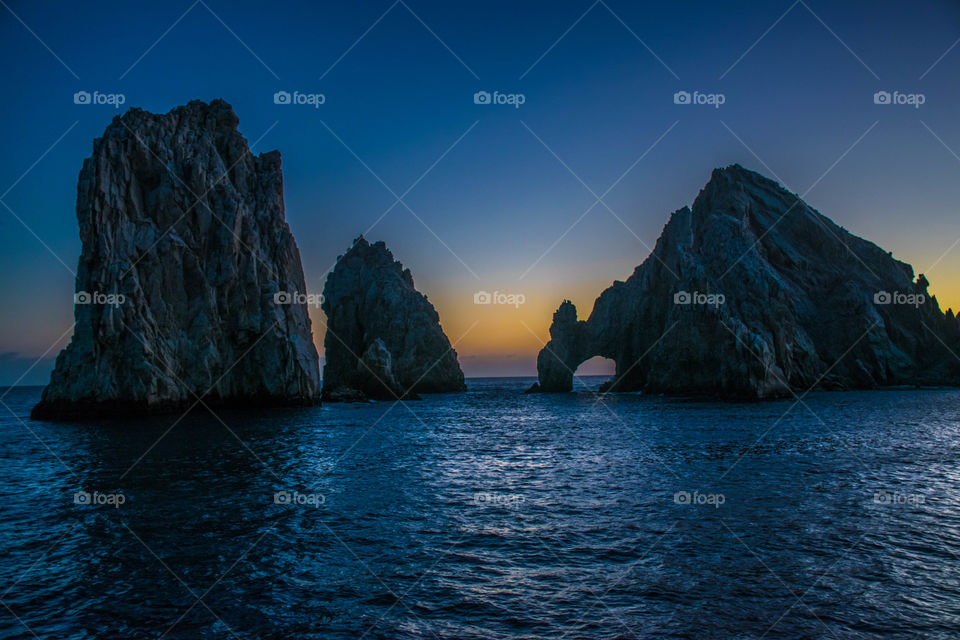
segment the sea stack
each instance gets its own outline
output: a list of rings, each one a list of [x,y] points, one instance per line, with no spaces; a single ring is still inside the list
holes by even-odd
[[[396,260],[383,242],[369,243],[361,236],[355,240],[351,248],[339,258],[324,287],[322,307],[327,317],[327,330],[324,342],[323,397],[325,401],[345,401],[415,399],[419,393],[456,392],[467,390],[456,354],[440,325],[438,314],[426,297],[416,290],[411,273]]]
[[[599,296],[587,321],[578,320],[576,308],[566,301],[555,314],[550,341],[538,356],[539,392],[570,392],[576,366],[597,354],[613,360],[617,374],[605,389],[737,399],[758,399],[788,396],[811,389],[866,389],[891,385],[956,385],[960,380],[957,364],[948,347],[957,342],[957,323],[952,312],[942,313],[922,274],[915,278],[913,268],[872,243],[847,232],[775,182],[737,165],[716,170],[691,207],[674,212],[651,254],[625,282],[616,282]]]
[[[78,183],[77,215],[82,245],[76,280],[74,335],[70,344],[58,357],[51,381],[31,416],[44,420],[181,411],[202,402],[208,406],[263,406],[314,403],[319,396],[319,366],[304,298],[305,287],[299,251],[285,220],[280,153],[276,151],[252,156],[231,106],[220,99],[208,104],[197,100],[162,115],[135,109],[114,118],[83,164]]]

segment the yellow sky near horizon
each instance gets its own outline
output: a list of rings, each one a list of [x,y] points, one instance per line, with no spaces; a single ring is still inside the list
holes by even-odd
[[[423,291],[439,313],[442,328],[457,352],[468,375],[470,358],[480,358],[489,362],[499,360],[511,363],[512,370],[527,362],[530,371],[535,372],[537,355],[549,336],[549,329],[554,312],[564,299],[570,299],[577,308],[579,319],[584,320],[589,316],[596,298],[613,283],[613,278],[595,282],[584,281],[572,283],[567,287],[552,284],[547,291],[542,288],[522,288],[525,298],[524,303],[518,306],[507,304],[475,304],[473,299],[474,291],[453,290]],[[936,296],[942,310],[960,308],[960,278],[945,278],[946,272],[942,263],[927,276],[931,281],[929,292]],[[315,340],[321,353],[326,326],[324,314],[318,310],[311,310],[314,326]],[[518,289],[499,293],[511,293]]]

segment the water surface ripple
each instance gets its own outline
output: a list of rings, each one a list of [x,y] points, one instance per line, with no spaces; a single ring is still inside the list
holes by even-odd
[[[700,403],[627,394],[597,398],[591,393],[525,396],[526,379],[471,379],[466,395],[436,395],[412,404],[326,405],[320,408],[190,415],[171,428],[177,417],[87,425],[32,422],[27,417],[40,389],[0,390],[13,414],[0,406],[0,590],[0,638],[340,639],[711,638],[956,638],[960,632],[960,392],[951,390],[815,393],[796,401],[743,404]]]

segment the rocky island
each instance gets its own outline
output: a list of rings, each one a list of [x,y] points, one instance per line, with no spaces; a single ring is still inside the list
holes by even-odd
[[[324,287],[322,307],[327,317],[322,397],[326,401],[345,401],[414,399],[421,393],[466,391],[464,377],[455,352],[440,325],[438,314],[426,297],[416,290],[410,270],[402,267],[382,241],[370,245],[362,236],[356,239],[349,250],[339,258]]]
[[[208,405],[285,405],[317,402],[319,392],[319,367],[307,309],[298,296],[306,291],[299,251],[285,219],[280,153],[275,151],[254,156],[238,129],[238,119],[228,103],[217,99],[208,104],[197,100],[162,115],[134,109],[114,119],[82,165],[78,186],[77,215],[82,246],[76,280],[74,336],[58,357],[52,377],[31,417],[53,419],[179,411],[200,403]]]
[[[956,385],[960,380],[956,351],[958,328],[953,312],[942,313],[922,274],[915,278],[913,268],[872,243],[847,232],[775,182],[737,165],[716,170],[693,204],[673,213],[650,255],[625,282],[616,282],[599,296],[587,321],[578,320],[575,305],[565,300],[553,317],[549,342],[537,357],[538,381],[530,391],[570,392],[576,367],[597,354],[615,361],[616,377],[604,387],[610,391],[630,391],[740,399],[758,399],[787,396],[810,389],[866,389],[889,385]]]

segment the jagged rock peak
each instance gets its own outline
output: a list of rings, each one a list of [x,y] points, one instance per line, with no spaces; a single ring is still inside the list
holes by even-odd
[[[369,399],[412,399],[420,393],[464,391],[466,387],[457,357],[440,325],[438,314],[427,298],[415,289],[412,273],[396,260],[383,242],[369,243],[360,235],[345,254],[341,255],[325,284],[322,308],[327,315],[327,329],[323,378],[323,398],[331,401]]]
[[[132,107],[122,114],[115,116],[111,123],[111,127],[121,121],[132,124],[149,120],[170,122],[176,125],[180,123],[193,122],[200,120],[207,121],[206,130],[238,130],[239,120],[232,106],[227,101],[218,98],[207,102],[200,100],[193,100],[184,105],[180,105],[173,108],[165,114],[157,114],[138,107]]]
[[[41,418],[90,417],[105,414],[177,411],[194,404],[199,395],[207,405],[266,405],[316,402],[319,389],[319,368],[306,307],[294,294],[306,293],[299,251],[285,221],[280,156],[277,151],[254,156],[237,128],[238,120],[228,103],[216,99],[208,104],[197,100],[162,115],[135,109],[115,118],[94,144],[92,156],[84,161],[78,184],[77,212],[82,248],[76,279],[75,327],[72,342],[59,356],[50,382],[33,414]]]
[[[576,366],[596,354],[615,360],[617,373],[610,389],[755,399],[788,395],[812,387],[845,389],[910,384],[957,384],[960,378],[956,361],[942,345],[956,344],[956,319],[942,313],[922,274],[915,281],[913,269],[876,245],[847,232],[774,181],[737,165],[716,169],[689,209],[685,207],[672,214],[651,254],[625,282],[616,282],[599,296],[587,321],[577,321],[575,309],[565,302],[555,316],[550,341],[537,358],[540,391],[569,391]]]

